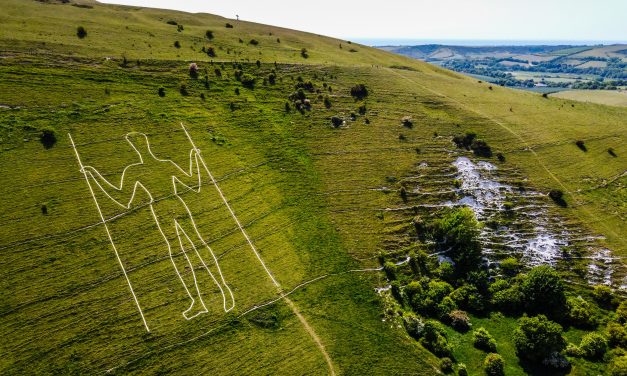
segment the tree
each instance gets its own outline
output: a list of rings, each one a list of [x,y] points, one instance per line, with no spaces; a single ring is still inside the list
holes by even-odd
[[[544,265],[533,268],[525,277],[521,285],[521,291],[524,296],[526,310],[530,313],[543,313],[551,316],[555,316],[563,313],[566,303],[566,298],[564,292],[564,286],[560,277],[554,269],[548,265]]]
[[[486,356],[484,363],[484,368],[486,375],[491,376],[500,376],[504,375],[504,360],[499,354],[491,353]]]
[[[205,35],[208,40],[212,40],[214,38],[213,31],[209,30],[207,30],[205,34]]]
[[[579,297],[567,299],[568,315],[568,319],[573,325],[583,327],[591,327],[595,325],[597,321],[595,317],[590,304],[580,296]]]
[[[471,209],[467,207],[462,207],[450,210],[441,218],[435,221],[433,228],[433,236],[440,250],[447,251],[449,255],[455,264],[456,271],[460,276],[464,276],[469,272],[477,269],[481,260],[481,246],[478,239],[479,235],[479,225]]]
[[[614,322],[608,322],[606,329],[606,335],[608,339],[609,345],[612,347],[627,347],[627,332],[624,326],[618,323]]]
[[[624,324],[627,323],[627,300],[626,300],[622,302],[621,302],[616,311],[618,321]]]
[[[57,140],[54,129],[49,128],[45,128],[47,129],[43,129],[40,135],[40,141],[46,150],[51,148],[56,144]]]
[[[520,263],[516,258],[510,257],[509,257],[500,262],[500,269],[503,274],[504,275],[508,277],[512,277],[516,275],[520,272],[520,267],[521,269]]]
[[[352,96],[357,99],[362,99],[368,96],[368,91],[365,85],[363,84],[358,84],[354,86],[352,86],[350,92],[351,96]]]
[[[519,321],[519,326],[513,331],[513,340],[516,348],[516,352],[519,357],[530,361],[539,363],[546,358],[552,353],[559,352],[565,348],[566,342],[562,335],[562,327],[558,324],[549,320],[543,315],[532,317],[522,317]]]

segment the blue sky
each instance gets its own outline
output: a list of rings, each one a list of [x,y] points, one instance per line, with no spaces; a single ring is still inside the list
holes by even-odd
[[[627,42],[627,0],[412,0],[361,1],[323,0],[300,1],[258,0],[233,0],[211,1],[187,0],[100,0],[106,2],[210,13],[232,18],[237,14],[241,19],[354,40],[382,39],[445,40],[474,40],[481,39],[490,40],[611,41]]]

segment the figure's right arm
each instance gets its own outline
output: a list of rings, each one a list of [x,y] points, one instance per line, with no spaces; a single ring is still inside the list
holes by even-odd
[[[84,166],[82,170],[86,177],[91,178],[97,184],[101,191],[107,195],[110,199],[114,201],[119,205],[128,208],[130,201],[128,191],[134,189],[134,187],[125,186],[124,184],[126,169],[122,175],[119,186],[117,186],[108,181],[98,170],[91,166]]]

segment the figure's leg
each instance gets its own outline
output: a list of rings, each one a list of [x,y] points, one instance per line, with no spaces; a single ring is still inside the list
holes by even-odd
[[[193,243],[187,234],[189,233],[196,237],[200,243],[205,246],[211,256],[217,273],[213,273],[209,265],[204,259],[196,247],[194,245],[194,250],[202,264],[214,281],[222,294],[224,312],[229,312],[235,305],[234,297],[230,288],[227,284],[225,280],[219,265],[218,260],[211,249],[201,236],[190,214],[191,224],[185,234],[189,242]]]
[[[193,264],[188,255],[185,246],[184,238],[186,239],[189,245],[195,250],[195,245],[189,239],[189,238],[176,220],[175,219],[174,225],[179,245],[180,245],[181,253],[190,268],[191,276],[189,274],[184,277],[185,275],[180,273],[179,269],[177,267],[177,272],[182,280],[185,278],[186,289],[192,300],[192,303],[188,309],[183,312],[184,317],[188,320],[208,311],[202,297]],[[172,253],[170,258],[174,259]],[[190,293],[194,291],[194,296]]]
[[[172,248],[171,242],[174,238],[178,238],[177,233],[176,224],[173,222],[168,223],[168,226],[161,226],[158,216],[157,216],[154,208],[151,204],[150,208],[156,224],[167,246],[169,256],[175,271],[182,285],[191,301],[190,307],[182,313],[186,319],[192,318],[187,315],[188,312],[193,312],[198,311],[198,306],[204,307],[204,312],[207,312],[206,308],[196,289],[195,276],[192,265],[184,251],[181,255],[175,255]],[[186,267],[190,267],[192,275],[184,273]],[[195,297],[199,298],[199,305],[196,301]],[[195,291],[195,295],[191,293]]]

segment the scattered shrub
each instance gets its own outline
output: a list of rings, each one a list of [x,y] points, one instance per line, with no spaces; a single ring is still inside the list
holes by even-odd
[[[240,91],[239,88],[236,87],[234,91],[234,92],[236,95],[240,95]]]
[[[209,30],[208,29],[205,33],[205,37],[209,40],[212,40],[214,38],[213,31]]]
[[[385,273],[388,280],[393,281],[397,279],[396,272],[396,265],[389,261],[384,263],[383,270]]]
[[[500,153],[496,153],[496,155],[497,159],[501,162],[505,162],[506,158],[505,157],[502,153],[498,152]]]
[[[519,325],[513,332],[513,340],[518,356],[524,359],[534,362],[540,362],[548,357],[553,353],[562,351],[566,347],[566,342],[562,336],[562,327],[558,324],[549,320],[543,315],[532,317],[523,317],[518,321]]]
[[[276,81],[276,74],[274,73],[270,73],[268,77],[268,81],[271,85],[275,85]]]
[[[367,109],[366,105],[362,105],[358,107],[358,113],[361,115],[365,115],[367,111]]]
[[[206,49],[206,54],[210,57],[216,57],[217,55],[214,48],[215,47],[209,46]]]
[[[336,116],[332,116],[331,119],[332,125],[336,128],[340,127],[344,122],[340,117]]]
[[[331,109],[332,105],[330,98],[327,96],[325,96],[323,101],[325,108],[329,109],[330,107]]]
[[[504,376],[504,360],[499,354],[491,353],[486,356],[483,365],[486,375],[491,376]]]
[[[180,42],[178,40],[174,42],[174,47],[178,49],[179,48],[181,48]]]
[[[162,87],[161,86],[158,90],[158,94],[160,97],[164,97],[165,95],[165,89]]]
[[[579,140],[575,142],[576,146],[580,149],[585,152],[587,152],[587,147],[585,145],[584,141],[580,140]]]
[[[43,145],[45,149],[49,149],[51,148],[56,144],[57,140],[56,135],[54,130],[50,128],[45,128],[47,129],[43,129],[40,135],[40,141],[42,145]]]
[[[368,91],[365,85],[363,84],[358,84],[350,88],[350,95],[357,99],[362,99],[368,96]]]
[[[490,146],[485,141],[480,139],[477,139],[472,141],[470,148],[473,152],[476,155],[482,157],[488,157],[486,158],[492,157],[492,151]]]
[[[569,343],[564,351],[565,355],[573,357],[579,357],[583,356],[583,352],[582,351],[577,345],[570,343]]]
[[[439,357],[450,357],[452,353],[452,349],[446,338],[444,330],[437,321],[429,320],[424,324],[424,334],[420,341],[421,344],[435,355]]]
[[[470,150],[470,145],[471,147],[472,143],[476,137],[476,133],[472,132],[468,132],[464,135],[455,135],[452,140],[456,145],[459,148],[464,148],[468,150]]]
[[[502,312],[510,314],[517,314],[523,309],[524,303],[524,296],[520,289],[519,285],[516,284],[511,287],[494,293],[491,300],[492,303],[495,308]]]
[[[579,346],[584,356],[588,358],[595,359],[601,358],[606,352],[608,347],[608,343],[606,338],[600,334],[595,332],[592,332],[585,335],[582,339]]]
[[[81,39],[85,38],[87,35],[87,33],[84,27],[82,26],[78,26],[77,29],[77,37]]]
[[[180,94],[184,96],[188,96],[189,94],[189,93],[185,84],[181,84],[179,90]]]
[[[291,111],[291,107],[289,103],[290,102],[286,102],[284,108],[285,108],[285,112],[289,112],[288,113]]]
[[[471,325],[468,315],[465,311],[459,310],[454,310],[449,313],[448,317],[451,325],[454,329],[460,332],[466,332],[470,329]]]
[[[173,20],[169,20],[165,22],[170,25],[175,25],[176,27],[177,23],[177,22]]]
[[[609,154],[613,157],[617,157],[617,155],[614,150],[613,148],[608,148],[607,150],[608,154]]]
[[[46,204],[42,204],[40,210],[41,208],[41,211],[43,215],[47,215],[48,213],[48,209]]]
[[[240,80],[242,84],[246,87],[253,89],[255,84],[256,79],[257,78],[252,75],[247,73],[245,73],[241,75]]]
[[[259,44],[259,43],[260,42],[255,39],[251,39],[249,42],[249,44],[256,46]]]
[[[196,79],[198,76],[198,65],[195,63],[191,63],[189,66],[189,73],[190,77]]]
[[[221,77],[222,75],[221,70],[218,68],[217,67],[214,71],[214,73],[216,76],[217,77]]]
[[[477,348],[487,352],[496,352],[496,348],[497,344],[495,340],[485,328],[481,327],[473,331],[473,345]]]
[[[411,116],[405,116],[401,119],[401,123],[404,127],[409,128],[413,128],[413,121]]]
[[[226,23],[225,26],[227,28],[233,28],[233,25],[229,23]]]
[[[281,43],[280,38],[277,38],[276,41],[277,43]]]
[[[563,196],[564,196],[563,191],[562,191],[558,189],[554,189],[549,192],[549,197],[558,205],[562,207],[567,207],[567,204]]]
[[[452,372],[453,370],[453,363],[451,359],[447,357],[445,357],[440,360],[440,369],[443,373],[447,374]]]
[[[178,24],[177,26],[177,30],[178,32],[182,32],[184,30],[184,26],[182,24]]]
[[[309,57],[308,52],[306,48],[302,48],[300,52],[301,57],[305,58],[306,60]]]

